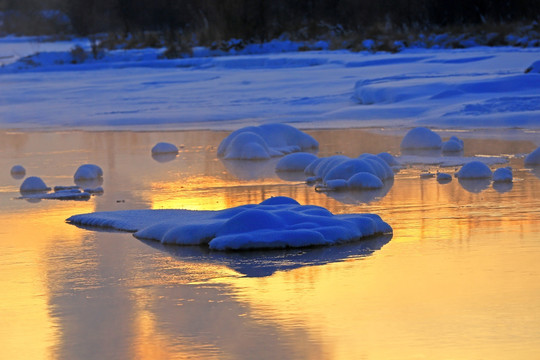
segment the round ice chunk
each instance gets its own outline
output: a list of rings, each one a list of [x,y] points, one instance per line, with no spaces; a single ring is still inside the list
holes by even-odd
[[[430,129],[422,127],[418,127],[412,129],[406,134],[401,143],[401,149],[437,149],[441,148],[442,142],[441,137]]]
[[[101,168],[99,166],[92,164],[84,164],[79,167],[74,175],[74,179],[77,181],[78,180],[86,180],[95,179],[99,178],[103,176],[103,172]]]
[[[471,161],[463,166],[457,173],[457,177],[461,179],[475,179],[492,178],[492,172],[489,167],[485,164],[479,161]]]
[[[348,181],[348,185],[349,189],[378,189],[383,187],[383,182],[376,176],[370,173],[364,172],[359,172],[352,176]]]
[[[276,171],[304,171],[308,165],[317,159],[316,155],[309,153],[302,152],[298,153],[289,154],[280,159],[276,166]]]
[[[47,187],[44,181],[40,178],[35,176],[31,176],[31,177],[26,178],[23,182],[20,187],[20,193],[37,192],[46,192],[51,190],[51,188]]]
[[[26,175],[26,171],[24,167],[20,165],[16,165],[12,167],[10,172],[12,177],[15,179],[21,179]]]
[[[174,153],[178,153],[178,147],[175,145],[170,143],[164,142],[158,142],[152,149],[152,154],[159,154]]]
[[[506,167],[504,168],[500,168],[494,171],[493,176],[493,181],[498,182],[512,182],[513,180],[512,168],[510,167]]]
[[[536,149],[528,155],[527,156],[524,161],[525,166],[536,166],[540,165],[540,147],[539,147]]]

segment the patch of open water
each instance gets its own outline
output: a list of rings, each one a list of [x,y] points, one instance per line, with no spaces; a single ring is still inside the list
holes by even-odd
[[[540,175],[523,168],[523,159],[513,155],[531,152],[538,144],[522,140],[504,140],[493,134],[456,133],[465,139],[465,155],[507,155],[514,170],[514,184],[502,189],[490,184],[467,190],[457,180],[441,185],[434,178],[420,179],[421,172],[438,168],[418,166],[401,170],[383,198],[361,193],[333,196],[318,192],[295,177],[292,181],[278,177],[273,170],[274,161],[250,163],[220,161],[215,155],[217,146],[228,133],[215,131],[142,132],[0,132],[0,137],[0,235],[2,247],[0,254],[0,347],[5,358],[148,359],[217,358],[221,359],[282,358],[330,359],[540,358],[540,266]],[[191,247],[178,247],[142,242],[128,234],[85,230],[65,223],[65,219],[74,214],[101,211],[149,208],[221,209],[260,201],[275,195],[291,196],[303,204],[321,205],[336,213],[374,212],[394,227],[393,238],[377,238],[343,246],[300,250],[245,253],[214,253]],[[28,176],[41,176],[49,186],[71,185],[76,168],[83,163],[95,163],[104,169],[103,193],[86,201],[16,200],[21,179],[12,178],[8,170],[17,163],[25,166]],[[343,130],[308,130],[321,143],[320,157],[340,153],[350,156],[387,151],[397,154],[402,136],[394,131]],[[149,149],[162,140],[181,146],[179,155],[171,159],[153,159]]]

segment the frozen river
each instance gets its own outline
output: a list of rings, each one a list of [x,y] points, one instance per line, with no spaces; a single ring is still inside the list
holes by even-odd
[[[273,170],[275,162],[224,162],[216,158],[217,145],[229,132],[209,131],[137,132],[124,131],[14,132],[4,130],[0,132],[0,236],[3,248],[0,254],[0,343],[3,357],[11,359],[129,359],[186,359],[190,358],[247,359],[301,358],[308,359],[531,359],[540,357],[540,267],[540,173],[524,169],[522,155],[535,149],[539,133],[516,130],[442,132],[443,139],[456,134],[465,140],[465,155],[506,156],[514,170],[514,184],[502,188],[487,184],[471,188],[454,181],[443,185],[432,178],[420,179],[421,172],[439,168],[419,165],[401,170],[384,197],[362,193],[331,195],[317,192],[298,179],[279,178]],[[395,229],[392,237],[375,238],[343,246],[287,251],[224,253],[209,252],[197,247],[178,247],[142,242],[126,233],[93,231],[65,223],[71,215],[99,211],[173,208],[199,210],[216,210],[260,201],[278,195],[293,197],[302,204],[320,205],[335,213],[376,212]],[[41,176],[49,186],[72,184],[74,171],[83,163],[96,163],[104,170],[103,194],[87,201],[19,200],[20,181],[10,176],[9,169],[16,164],[24,165],[28,175]],[[350,156],[387,151],[397,155],[404,130],[307,130],[320,144],[320,157],[340,153]],[[175,159],[153,159],[149,149],[162,140],[181,146]],[[455,168],[443,169],[453,174]]]

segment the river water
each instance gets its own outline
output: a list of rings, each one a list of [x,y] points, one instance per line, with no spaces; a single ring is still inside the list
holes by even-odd
[[[522,155],[535,149],[539,133],[509,131],[442,133],[444,138],[456,134],[465,139],[465,155],[506,155],[515,172],[512,186],[479,185],[472,189],[456,181],[442,185],[433,178],[420,179],[421,172],[438,168],[417,165],[400,171],[386,194],[357,193],[333,195],[318,192],[295,176],[277,176],[273,170],[274,162],[225,162],[216,158],[216,148],[228,132],[208,131],[139,132],[121,131],[93,132],[0,132],[0,346],[2,358],[11,359],[477,359],[540,359],[540,172],[524,169]],[[174,208],[214,210],[261,201],[275,195],[291,196],[302,204],[322,205],[335,213],[375,212],[393,227],[395,234],[343,246],[289,251],[214,253],[195,247],[176,247],[138,241],[131,234],[80,229],[64,222],[71,215],[97,211]],[[96,163],[104,170],[103,194],[86,201],[43,200],[38,202],[18,199],[21,180],[9,175],[13,164],[24,165],[28,175],[40,176],[49,186],[72,184],[74,171],[83,163]],[[388,151],[397,155],[403,132],[380,130],[322,130],[307,131],[320,142],[320,157],[341,153],[350,156]],[[180,145],[180,154],[172,159],[154,159],[149,152],[153,145],[163,140]]]

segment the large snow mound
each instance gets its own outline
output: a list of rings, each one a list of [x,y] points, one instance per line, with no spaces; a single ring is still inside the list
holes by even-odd
[[[23,182],[20,187],[20,190],[21,194],[29,193],[42,192],[46,192],[51,190],[51,188],[46,185],[44,181],[40,178],[35,176],[31,176],[31,177],[26,178]]]
[[[218,211],[159,210],[133,210],[75,215],[66,220],[76,225],[106,228],[128,231],[135,231],[134,236],[141,239],[153,240],[168,244],[187,245],[206,245],[213,250],[277,249],[339,244],[354,241],[372,235],[392,232],[392,228],[376,214],[344,214],[334,215],[324,208],[310,205],[301,205],[291,198],[283,197],[275,197],[257,204],[246,205]]]
[[[460,179],[487,179],[492,177],[492,172],[490,168],[484,163],[480,161],[471,161],[463,166],[457,173],[456,176]]]
[[[539,166],[540,164],[540,147],[534,150],[534,151],[527,155],[524,161],[524,165],[527,166]]]
[[[222,141],[218,148],[217,152],[218,156],[226,159],[263,160],[295,152],[318,149],[319,144],[313,137],[289,125],[275,123],[277,124],[266,124],[259,126],[250,126],[242,128],[233,132]]]
[[[98,166],[94,164],[85,164],[80,166],[77,170],[74,175],[74,179],[75,181],[82,180],[90,180],[99,178],[103,176],[103,172],[101,168]]]

